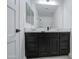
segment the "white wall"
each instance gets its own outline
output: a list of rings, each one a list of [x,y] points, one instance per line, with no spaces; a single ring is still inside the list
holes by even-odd
[[[72,27],[72,0],[65,0],[64,3],[64,18],[63,22],[64,26],[63,27],[67,29],[71,29]],[[71,32],[70,44],[70,54],[69,54],[71,58],[72,56],[72,34]]]
[[[59,29],[67,29],[67,30],[71,29],[71,24],[72,26],[71,22],[72,24],[72,11],[71,7],[72,9],[71,2],[72,4],[71,0],[64,0],[64,3],[58,6],[58,8],[54,14],[55,23],[55,27]]]
[[[64,10],[63,9],[63,5],[59,5],[55,13],[54,14],[55,26],[56,29],[60,29],[64,26],[62,25],[63,23],[63,14]]]
[[[63,25],[64,28],[69,28],[67,29],[71,28],[72,24],[72,0],[65,0],[64,3],[64,18],[63,23],[64,27]]]

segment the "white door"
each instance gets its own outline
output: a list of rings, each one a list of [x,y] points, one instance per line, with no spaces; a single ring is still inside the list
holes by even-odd
[[[16,29],[19,29],[20,28],[19,23],[19,0],[7,0],[7,59],[19,59],[19,53],[20,55],[19,50],[19,44],[20,46],[19,42],[20,38],[19,37],[20,33],[18,31],[16,34]]]

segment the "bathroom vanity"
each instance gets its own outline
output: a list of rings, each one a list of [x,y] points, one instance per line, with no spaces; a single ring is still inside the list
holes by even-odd
[[[68,55],[70,51],[70,32],[26,32],[25,35],[25,56],[28,58],[30,58],[43,57],[55,56]]]

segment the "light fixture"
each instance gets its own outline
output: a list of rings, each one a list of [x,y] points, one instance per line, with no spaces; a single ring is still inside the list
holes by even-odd
[[[39,4],[50,5],[57,5],[59,4],[55,1],[45,0],[47,1],[45,1],[41,0],[43,1],[38,1]]]
[[[48,2],[49,2],[49,0],[45,0]]]

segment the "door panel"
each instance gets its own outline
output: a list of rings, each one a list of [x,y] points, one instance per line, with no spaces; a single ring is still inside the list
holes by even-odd
[[[8,7],[7,8],[7,14],[8,12],[7,17],[7,29],[8,37],[7,42],[8,42],[7,46],[7,50],[8,56],[7,54],[8,59],[16,59],[16,43],[15,45],[16,41],[16,34],[15,29],[16,31],[16,25],[15,27],[16,22],[14,21],[16,21],[15,16],[15,12],[12,8]]]
[[[18,0],[7,0],[7,5],[8,5],[12,8],[14,9],[16,6],[16,1]]]
[[[14,40],[12,43],[11,41],[8,45],[8,49],[7,47],[8,51],[8,53],[7,51],[8,55],[8,58],[11,58],[16,59],[16,42]]]
[[[15,29],[16,31],[15,23],[15,19],[16,21],[15,16],[15,11],[9,7],[7,7],[7,17],[8,15],[7,20],[7,32],[8,38],[8,42],[15,40],[15,38],[14,37],[16,36]]]
[[[8,7],[7,9],[8,11],[7,10],[8,15],[7,13],[8,19],[7,17],[8,21],[7,19],[7,24],[8,28],[7,26],[8,32],[7,30],[8,35],[15,35],[15,11],[12,9]]]
[[[9,4],[15,5],[16,1],[17,0],[7,0],[8,4],[11,5]]]
[[[20,18],[18,18],[19,14],[18,12],[19,10],[17,9],[20,8],[16,5],[19,5],[18,2],[20,0],[7,0],[7,4],[8,2],[7,7],[7,58],[10,59],[19,59],[19,33],[16,33],[16,28],[19,28],[19,23],[18,19]],[[18,27],[15,26],[18,25]],[[17,1],[17,3],[15,2]],[[16,8],[14,7],[18,7]],[[17,21],[17,22],[16,23],[16,21]]]

